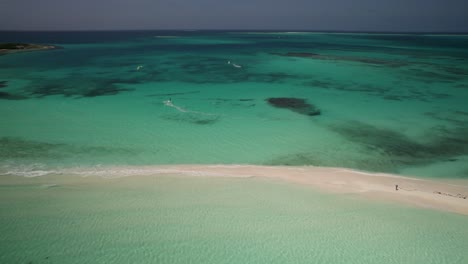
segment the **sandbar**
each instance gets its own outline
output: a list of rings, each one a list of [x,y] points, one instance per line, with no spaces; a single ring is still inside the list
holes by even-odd
[[[337,168],[302,166],[268,166],[246,165],[161,165],[159,166],[120,166],[64,169],[57,171],[40,171],[29,174],[30,177],[47,179],[53,177],[55,183],[61,184],[72,181],[81,180],[87,181],[119,179],[123,177],[136,177],[139,181],[161,176],[208,177],[225,177],[246,178],[257,177],[288,182],[296,184],[307,185],[316,190],[346,195],[358,195],[366,198],[383,202],[393,202],[419,207],[468,215],[468,180],[415,178],[389,174],[364,172],[341,168]],[[0,185],[23,182],[20,179],[25,177],[11,176],[13,177],[0,177]],[[17,172],[10,172],[12,176]]]

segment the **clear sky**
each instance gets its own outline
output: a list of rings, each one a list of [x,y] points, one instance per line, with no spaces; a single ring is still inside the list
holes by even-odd
[[[60,0],[0,0],[0,30],[102,30],[155,29],[275,29],[359,31],[460,31],[468,32],[468,0],[228,0]]]

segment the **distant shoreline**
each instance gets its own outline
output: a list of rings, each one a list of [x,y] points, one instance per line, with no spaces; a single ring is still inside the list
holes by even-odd
[[[0,43],[0,56],[3,55],[16,53],[25,52],[37,51],[44,50],[49,50],[56,49],[60,48],[58,46],[50,45],[28,44],[30,43]]]

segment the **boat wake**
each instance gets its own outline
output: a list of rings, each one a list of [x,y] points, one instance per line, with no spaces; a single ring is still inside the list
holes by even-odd
[[[184,113],[188,113],[202,115],[212,116],[216,116],[216,114],[207,113],[203,112],[195,111],[188,110],[179,106],[173,104],[172,100],[166,100],[162,102],[165,104],[163,105],[174,108],[180,112]]]
[[[242,68],[242,66],[234,63],[231,63],[231,61],[228,61],[228,64],[231,65],[236,68]]]

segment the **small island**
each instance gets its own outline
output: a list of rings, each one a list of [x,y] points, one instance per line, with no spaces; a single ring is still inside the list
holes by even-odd
[[[23,52],[31,51],[46,50],[55,49],[59,48],[57,46],[49,45],[30,44],[24,43],[0,43],[0,55],[3,55],[12,53]]]

